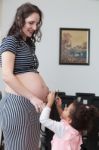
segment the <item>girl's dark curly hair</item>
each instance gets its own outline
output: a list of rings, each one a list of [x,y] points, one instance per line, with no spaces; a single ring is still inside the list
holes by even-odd
[[[72,120],[71,126],[75,128],[76,129],[81,132],[81,131],[86,130],[90,133],[92,131],[94,123],[99,116],[99,112],[97,108],[95,106],[91,105],[89,106],[76,101],[73,102],[74,107],[75,108],[71,111],[70,116]]]
[[[10,29],[9,30],[7,35],[14,35],[18,38],[22,37],[21,36],[21,33],[20,32],[25,23],[25,19],[31,15],[33,13],[38,13],[40,17],[40,21],[39,21],[37,30],[35,31],[30,39],[31,40],[34,42],[38,41],[38,43],[41,39],[42,34],[41,33],[40,28],[42,24],[42,13],[40,9],[36,6],[30,3],[26,3],[22,5],[17,9],[17,10],[14,20],[14,21]]]

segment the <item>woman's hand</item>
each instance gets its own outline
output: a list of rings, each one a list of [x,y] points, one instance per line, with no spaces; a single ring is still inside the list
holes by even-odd
[[[30,100],[31,104],[33,104],[37,112],[41,112],[45,106],[45,102],[44,104],[43,101],[36,97],[34,97]]]

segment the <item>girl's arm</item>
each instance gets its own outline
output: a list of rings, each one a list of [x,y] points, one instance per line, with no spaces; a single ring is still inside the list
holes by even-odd
[[[49,118],[52,106],[54,102],[55,98],[55,92],[51,92],[48,94],[47,101],[48,101],[46,106],[43,110],[41,114],[40,119],[41,124],[44,124],[42,125],[46,127],[58,135],[59,137],[64,135],[64,129],[65,131],[63,124],[61,122],[53,120]]]
[[[2,76],[5,83],[10,87],[18,94],[23,96],[30,100],[31,102],[35,107],[38,112],[39,107],[38,109],[39,106],[42,110],[43,106],[43,101],[42,101],[34,95],[27,89],[24,86],[13,73],[14,67],[15,58],[15,54],[9,51],[6,51],[2,53]]]
[[[65,128],[61,122],[57,121],[55,121],[49,118],[50,114],[51,108],[47,105],[43,110],[40,116],[40,123],[45,127],[46,127],[52,131],[60,137],[62,137],[64,135],[65,129]]]

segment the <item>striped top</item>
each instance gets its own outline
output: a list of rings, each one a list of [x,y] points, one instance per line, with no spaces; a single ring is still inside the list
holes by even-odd
[[[21,40],[16,39],[15,36],[6,36],[8,37],[4,38],[0,47],[0,65],[2,65],[2,63],[1,56],[3,52],[8,51],[9,51],[15,54],[15,58],[14,69],[13,73],[16,74],[27,72],[36,72],[38,73],[37,69],[39,65],[38,59],[37,58],[35,54],[35,46],[33,43],[32,46],[29,45],[24,41],[20,39]]]

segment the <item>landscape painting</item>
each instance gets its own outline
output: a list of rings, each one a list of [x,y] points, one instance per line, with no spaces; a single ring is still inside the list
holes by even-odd
[[[90,29],[86,29],[72,28],[60,28],[60,37],[59,50],[60,48],[59,57],[59,64],[77,65],[89,65],[89,60],[90,56],[89,58],[90,50]]]

